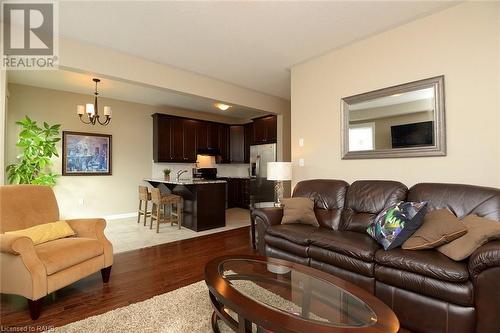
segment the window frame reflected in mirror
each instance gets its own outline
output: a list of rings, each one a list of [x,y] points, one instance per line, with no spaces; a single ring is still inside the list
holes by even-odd
[[[342,159],[361,159],[384,158],[420,157],[429,156],[446,156],[446,139],[445,116],[444,89],[444,75],[439,76],[372,91],[348,97],[342,98],[341,117],[341,127]],[[350,151],[349,149],[352,145],[349,141],[349,133],[350,123],[349,110],[350,106],[357,104],[371,101],[385,97],[403,94],[428,88],[432,88],[434,93],[433,114],[433,131],[434,137],[433,144],[413,147]],[[355,124],[358,125],[373,123],[373,119],[367,119],[361,123]],[[372,144],[375,146],[375,136],[373,132]]]

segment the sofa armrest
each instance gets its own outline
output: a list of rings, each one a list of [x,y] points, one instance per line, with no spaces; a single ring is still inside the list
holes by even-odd
[[[252,209],[251,214],[251,219],[255,224],[256,230],[257,244],[257,248],[258,252],[262,255],[266,255],[265,244],[265,235],[269,226],[274,225],[280,225],[283,215],[283,209],[279,207],[270,207],[268,208],[256,208]]]
[[[283,215],[283,208],[277,207],[271,207],[267,208],[252,209],[251,214],[252,219],[254,219],[255,223],[259,222],[264,224],[266,228],[272,225],[277,225],[281,224],[281,222]]]
[[[91,238],[99,240],[103,245],[104,249],[105,261],[105,267],[111,266],[113,262],[113,248],[111,242],[105,237],[104,230],[106,226],[106,220],[101,218],[87,218],[85,219],[78,219],[66,220],[66,221],[76,233],[77,237]]]
[[[496,267],[500,267],[500,239],[495,241],[491,241],[485,244],[476,250],[469,258],[468,267],[472,280],[475,280],[480,273],[489,268]]]

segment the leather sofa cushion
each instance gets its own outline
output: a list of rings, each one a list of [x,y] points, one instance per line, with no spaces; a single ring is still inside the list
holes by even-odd
[[[272,225],[267,229],[267,233],[273,236],[282,238],[290,241],[297,244],[303,245],[307,245],[310,243],[310,239],[313,233],[314,233],[319,229],[316,227],[307,225],[295,224],[290,224],[286,225]]]
[[[311,245],[308,250],[308,254],[311,259],[317,262],[322,263],[326,263],[332,266],[338,267],[350,272],[354,274],[361,275],[368,277],[374,277],[374,262],[368,262],[354,258],[350,256],[346,255],[326,249]]]
[[[293,197],[307,197],[313,200],[315,213],[320,226],[331,229],[338,229],[340,223],[342,211],[344,207],[346,191],[349,186],[347,182],[340,180],[335,180],[318,179],[314,180],[307,180],[299,182],[295,187],[293,193]]]
[[[406,199],[407,187],[402,183],[394,181],[369,180],[367,181],[356,181],[349,187],[347,191],[345,208],[342,218],[341,229],[365,233],[368,226],[373,220],[377,214],[381,212],[384,208],[388,207]]]
[[[464,306],[474,306],[474,295],[473,286],[470,281],[460,283],[456,283],[439,280],[414,273],[388,267],[376,265],[374,270],[376,280],[399,288],[411,291],[434,298],[443,300],[452,303]]]
[[[411,272],[440,280],[458,283],[469,281],[469,275],[466,263],[453,261],[444,255],[434,250],[425,250],[419,251],[405,250],[399,248],[388,251],[380,250],[375,253],[375,262],[381,265]]]
[[[319,230],[310,236],[310,243],[321,248],[326,249],[352,257],[361,260],[369,262],[373,262],[375,252],[380,249],[380,245],[368,235],[350,231],[342,231],[328,230],[321,228]]]
[[[48,275],[50,275],[75,265],[103,254],[104,250],[103,246],[99,240],[87,238],[82,238],[64,238],[45,243],[35,246],[35,251],[45,267]]]
[[[264,235],[265,243],[270,246],[279,249],[289,252],[302,257],[308,257],[308,245],[301,245],[280,237],[276,237],[269,234]]]

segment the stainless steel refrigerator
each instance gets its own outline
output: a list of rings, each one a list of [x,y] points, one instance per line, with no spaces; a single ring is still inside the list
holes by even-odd
[[[254,145],[250,147],[250,173],[251,177],[250,184],[250,203],[252,204],[258,202],[274,201],[274,181],[267,181],[267,163],[276,161],[276,144],[262,144],[260,145]]]

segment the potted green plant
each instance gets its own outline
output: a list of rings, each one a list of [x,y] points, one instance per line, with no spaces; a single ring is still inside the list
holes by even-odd
[[[27,115],[24,119],[16,122],[21,128],[16,146],[21,149],[17,159],[17,163],[7,166],[6,170],[9,183],[14,184],[33,184],[55,186],[57,175],[51,171],[52,162],[51,158],[58,155],[56,145],[61,139],[59,135],[61,124],[51,125],[44,122],[42,127],[38,126],[37,122],[32,120]]]
[[[171,170],[167,168],[168,169],[165,169],[163,170],[164,176],[165,181],[169,181],[170,180],[170,176]]]

